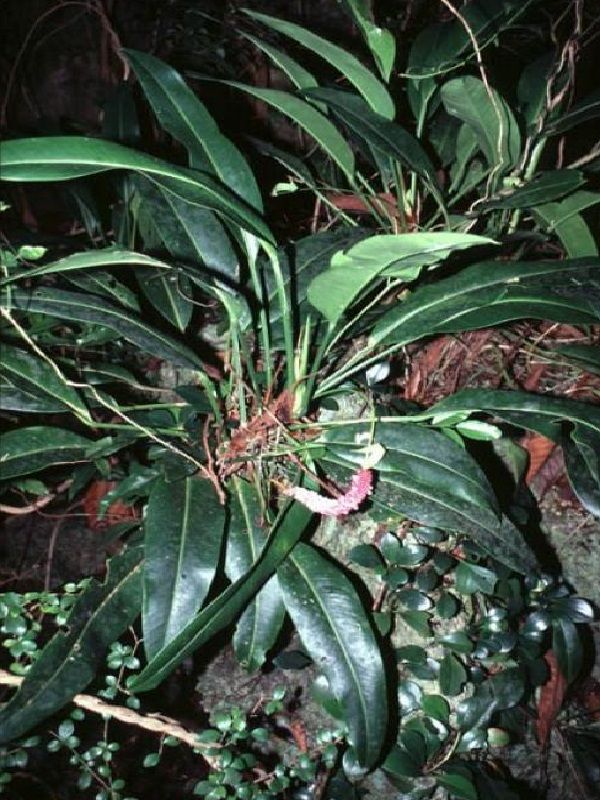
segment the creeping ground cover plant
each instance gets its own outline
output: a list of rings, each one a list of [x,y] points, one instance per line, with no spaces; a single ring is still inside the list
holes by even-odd
[[[133,146],[138,128],[106,125],[102,135],[9,138],[0,151],[2,185],[42,183],[110,196],[110,213],[84,221],[90,235],[82,247],[58,251],[16,243],[2,247],[1,324],[2,492],[8,496],[66,494],[72,501],[98,480],[107,481],[100,517],[120,502],[131,511],[109,530],[114,550],[103,578],[89,577],[63,597],[0,595],[1,618],[18,687],[0,710],[0,745],[25,753],[29,737],[57,713],[67,715],[54,739],[92,786],[94,764],[113,759],[107,738],[82,754],[66,706],[92,686],[111,652],[120,672],[103,702],[126,698],[132,712],[184,662],[216,641],[231,641],[235,657],[251,674],[270,668],[291,622],[333,732],[322,734],[313,757],[261,774],[252,710],[220,711],[196,744],[211,770],[196,792],[207,797],[357,797],[384,784],[399,797],[516,798],[493,759],[520,729],[555,668],[569,686],[582,672],[586,652],[578,631],[593,618],[592,607],[550,571],[534,545],[535,507],[517,502],[526,466],[515,441],[530,431],[561,445],[571,488],[589,514],[600,516],[600,409],[591,403],[518,389],[466,388],[424,408],[400,395],[394,381],[408,349],[441,334],[458,334],[527,319],[569,324],[590,333],[600,322],[600,258],[589,214],[597,203],[598,152],[555,166],[556,142],[600,114],[597,93],[573,101],[573,66],[558,42],[520,75],[516,93],[504,98],[485,59],[536,2],[474,0],[459,7],[442,0],[445,16],[416,35],[408,54],[397,53],[393,32],[377,25],[368,3],[345,3],[363,42],[361,57],[295,22],[245,9],[236,16],[239,35],[284,73],[286,89],[260,86],[216,75],[181,74],[156,56],[126,48],[131,77],[118,96],[134,120],[133,82],[171,147]],[[259,102],[285,126],[301,131],[298,148],[254,136],[232,143],[190,86],[190,80],[220,85],[232,102]],[[276,237],[268,192],[314,198],[316,209],[312,233],[286,239]],[[267,187],[250,165],[258,157],[276,163],[286,179]],[[38,608],[60,617],[45,644],[36,645]],[[116,778],[103,796],[126,797]],[[135,653],[118,640],[137,630]],[[491,464],[504,464],[502,492]],[[279,712],[283,694],[276,693],[267,714]]]

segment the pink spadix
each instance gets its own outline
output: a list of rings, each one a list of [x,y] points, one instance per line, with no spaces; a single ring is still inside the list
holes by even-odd
[[[372,470],[362,469],[352,476],[350,487],[345,493],[336,498],[325,497],[313,491],[298,487],[288,489],[285,494],[292,497],[312,511],[327,516],[340,517],[358,509],[367,496],[372,493],[373,479]]]

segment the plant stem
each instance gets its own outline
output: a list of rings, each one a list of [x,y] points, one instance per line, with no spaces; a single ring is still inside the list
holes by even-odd
[[[273,375],[271,361],[271,352],[269,330],[269,321],[265,293],[263,283],[258,273],[257,264],[258,246],[255,237],[246,236],[245,239],[247,245],[248,263],[251,279],[254,291],[259,302],[259,333],[262,341],[261,354],[263,363],[267,378],[267,385],[272,385]]]
[[[287,383],[287,387],[291,389],[295,383],[294,356],[295,352],[294,348],[293,323],[289,301],[278,255],[276,249],[267,243],[262,243],[265,249],[269,258],[276,286],[277,296],[280,309],[283,328],[286,365]]]

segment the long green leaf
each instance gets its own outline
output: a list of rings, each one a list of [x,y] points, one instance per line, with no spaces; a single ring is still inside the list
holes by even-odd
[[[544,131],[544,134],[549,136],[560,135],[577,125],[600,116],[600,89],[592,92],[578,102],[570,109],[548,125]]]
[[[298,504],[294,503],[287,506],[279,516],[267,543],[254,567],[244,576],[229,587],[199,613],[174,640],[157,654],[147,665],[131,685],[132,691],[144,691],[154,688],[186,657],[224,628],[233,622],[267,580],[272,576],[279,565],[288,554],[303,533],[310,519],[310,512]]]
[[[245,13],[284,35],[289,37],[327,61],[336,69],[344,75],[347,79],[358,91],[375,112],[388,119],[392,119],[396,115],[393,101],[384,85],[368,70],[362,65],[360,61],[346,50],[296,24],[270,16],[244,9]]]
[[[556,261],[514,262],[482,262],[467,268],[455,276],[417,290],[408,299],[385,314],[374,327],[371,339],[373,343],[404,344],[435,332],[450,332],[494,325],[518,318],[544,318],[567,322],[591,323],[595,321],[593,309],[585,297],[571,299],[567,291],[570,283],[575,290],[586,273],[600,269],[600,263],[596,258]]]
[[[500,31],[508,27],[521,16],[534,0],[472,0],[460,7],[461,14],[468,26],[468,31],[463,22],[453,17],[447,22],[431,25],[423,30],[415,39],[410,49],[407,74],[411,78],[429,78],[448,72],[475,57],[471,35],[476,39],[480,51],[494,41]]]
[[[377,65],[383,80],[389,82],[396,54],[396,40],[391,32],[376,25],[369,0],[345,0],[345,4],[348,8],[352,17],[359,27]]]
[[[16,411],[26,413],[65,413],[69,410],[63,403],[52,399],[49,395],[42,395],[33,387],[27,383],[23,383],[13,375],[9,376],[3,372],[0,365],[0,408],[4,410]]]
[[[140,176],[137,182],[140,204],[139,213],[143,215],[141,226],[142,235],[145,236],[144,227],[149,221],[167,250],[173,257],[206,266],[211,272],[220,273],[233,280],[239,280],[239,267],[238,258],[224,226],[214,212],[191,204],[161,187]]]
[[[120,281],[110,272],[101,269],[88,272],[74,271],[68,272],[64,277],[67,283],[79,289],[84,293],[107,298],[111,301],[117,303],[134,312],[140,312],[139,299],[137,293]]]
[[[334,697],[342,705],[351,743],[362,766],[367,767],[373,766],[380,754],[386,734],[388,718],[385,674],[381,654],[367,615],[352,584],[339,568],[310,545],[298,544],[278,570],[279,577],[286,607],[299,633],[303,643],[320,670],[325,674]]]
[[[28,391],[43,397],[48,397],[57,400],[81,419],[92,422],[88,409],[76,389],[65,383],[48,363],[24,350],[4,344],[0,348],[0,355],[3,371],[19,381]]]
[[[542,115],[547,114],[551,120],[555,115],[560,114],[560,104],[553,109],[547,109],[548,99],[548,84],[556,67],[556,52],[552,50],[543,54],[538,58],[527,63],[520,76],[517,86],[517,95],[518,107],[526,126],[527,133],[531,134],[535,132]],[[569,79],[567,70],[553,79],[559,83],[553,83],[553,89],[558,92],[564,90]]]
[[[192,476],[171,483],[160,477],[152,486],[144,523],[145,534],[144,541],[145,559],[143,583],[144,588],[143,619],[144,649],[149,660],[170,643],[192,620],[202,605],[214,578],[219,561],[225,521],[225,509],[219,502],[212,484],[207,479]]]
[[[55,427],[45,426],[34,426],[9,431],[0,435],[0,477],[3,481],[16,476],[40,471],[50,466],[68,465],[86,460],[85,451],[93,442],[71,431]]]
[[[257,48],[261,50],[284,72],[295,87],[299,89],[306,89],[319,86],[314,76],[286,53],[271,44],[248,33],[242,31],[242,35],[254,44]]]
[[[55,317],[72,321],[96,323],[114,330],[127,340],[145,351],[192,369],[202,371],[202,362],[196,354],[185,345],[154,328],[132,314],[116,306],[111,305],[101,298],[84,294],[54,289],[40,289],[29,292],[15,289],[7,296],[5,302],[12,308],[35,313],[42,313]]]
[[[398,304],[385,313],[374,326],[366,347],[330,378],[322,381],[317,394],[321,393],[364,366],[377,348],[387,344],[389,353],[423,337],[442,332],[448,333],[491,326],[521,318],[539,318],[574,323],[593,324],[597,319],[590,291],[582,288],[581,280],[589,281],[592,273],[600,268],[600,262],[595,257],[560,261],[512,262],[481,262],[465,269],[456,275],[418,289],[403,302]]]
[[[563,445],[568,475],[574,490],[591,513],[600,516],[600,410],[594,406],[568,399],[546,396],[538,396],[531,393],[479,389],[462,391],[442,401],[429,409],[428,413],[464,412],[483,411],[494,414],[512,424],[536,432]],[[565,422],[571,430],[565,430]]]
[[[469,234],[445,233],[412,233],[408,234],[387,234],[369,237],[355,244],[345,252],[339,251],[332,256],[330,268],[314,278],[308,289],[308,299],[330,322],[336,323],[348,309],[359,294],[376,278],[400,278],[407,282],[417,278],[423,267],[441,262],[452,252],[479,245],[494,244],[493,240]]]
[[[521,152],[521,139],[518,125],[510,108],[499,94],[493,89],[489,90],[493,96],[493,101],[489,96],[488,89],[481,80],[472,76],[464,76],[449,81],[441,87],[440,95],[447,113],[459,119],[470,126],[478,138],[479,144],[490,167],[496,168],[502,174],[517,164]]]
[[[202,169],[207,161],[221,181],[255,209],[262,212],[262,201],[254,176],[242,154],[229,139],[222,135],[214,120],[200,100],[195,95],[176,70],[149,54],[126,48],[125,53],[139,80],[146,96],[163,128],[186,147],[190,156],[190,165]]]
[[[344,124],[369,144],[374,154],[400,162],[426,179],[434,189],[437,189],[437,180],[433,164],[418,140],[397,124],[373,112],[365,102],[355,94],[330,88],[320,88],[304,92],[308,97],[322,102],[329,106]]]
[[[342,248],[349,247],[370,234],[368,229],[356,227],[340,227],[334,230],[325,230],[302,238],[279,248],[277,253],[284,279],[285,288],[290,295],[290,303],[296,326],[302,323],[310,309],[307,297],[308,288],[312,279],[323,272],[328,270],[331,257]],[[269,308],[269,319],[273,328],[272,332],[274,342],[282,340],[282,313],[280,305],[276,302],[277,287],[271,271],[264,268],[263,272]],[[251,316],[248,311],[242,318],[241,324],[243,330],[251,324]],[[258,264],[262,265],[266,261],[261,259]]]
[[[581,370],[600,375],[600,349],[596,346],[592,344],[561,344],[553,346],[551,352],[557,354],[570,361]]]
[[[136,267],[141,266],[169,269],[169,265],[162,261],[147,255],[111,247],[102,249],[76,253],[51,263],[30,269],[20,270],[0,280],[0,287],[23,278],[31,278],[51,274],[64,274],[76,271],[84,271],[101,267],[106,267],[127,265]]]
[[[433,416],[446,412],[475,411],[486,411],[495,414],[517,426],[536,431],[546,437],[558,442],[561,437],[561,421],[565,420],[582,429],[593,435],[600,435],[600,409],[596,406],[569,399],[516,391],[469,389],[457,393],[441,401],[428,409],[427,414]]]
[[[305,101],[289,93],[276,89],[260,88],[234,81],[221,81],[227,85],[237,88],[270,105],[278,111],[287,116],[304,129],[321,147],[343,171],[351,181],[354,173],[354,155],[346,141],[335,127],[326,117]]]
[[[385,515],[402,514],[421,523],[465,534],[499,560],[519,572],[534,568],[536,561],[519,532],[500,516],[495,497],[487,480],[476,463],[466,451],[443,434],[428,427],[382,422],[375,427],[375,438],[387,451],[377,466],[378,480],[372,499],[375,510]],[[369,423],[363,425],[335,428],[327,431],[324,438],[327,446],[326,462],[343,467],[342,478],[347,480],[351,470],[359,466],[365,454],[359,446],[369,432]]]
[[[562,243],[568,256],[573,258],[598,255],[598,246],[587,224],[579,212],[600,202],[600,194],[596,192],[580,191],[557,202],[550,202],[539,205],[532,209],[533,217],[550,233],[554,233]]]
[[[142,548],[134,545],[109,561],[106,580],[102,583],[93,578],[77,600],[69,616],[67,630],[58,632],[44,648],[17,692],[0,712],[0,743],[4,744],[23,735],[46,718],[60,709],[91,682],[109,647],[133,621],[139,612],[141,593],[141,568]]]
[[[143,173],[164,185],[187,201],[223,214],[233,222],[249,232],[267,241],[272,241],[272,235],[259,215],[226,187],[206,173],[174,166],[157,158],[113,142],[83,137],[74,136],[70,137],[51,137],[11,140],[3,144],[0,156],[1,179],[12,181],[38,181],[45,182],[71,179],[114,169],[124,169]]]
[[[277,575],[273,575],[258,592],[241,616],[236,627],[233,642],[236,657],[243,667],[249,671],[258,670],[265,661],[267,653],[274,645],[283,623],[285,612]],[[261,523],[263,510],[255,487],[245,481],[234,479],[228,530],[226,572],[231,581],[237,581],[249,572],[259,558],[266,541],[265,531]]]
[[[530,208],[556,200],[572,192],[585,183],[585,179],[581,171],[573,169],[564,169],[541,172],[534,176],[532,180],[517,188],[505,197],[493,198],[483,206],[486,208]],[[600,194],[597,201],[600,202]]]
[[[578,676],[583,664],[583,648],[575,625],[570,619],[559,618],[552,621],[552,648],[557,658],[561,673],[569,684]]]
[[[549,230],[553,230],[579,213],[600,203],[600,192],[596,191],[581,190],[572,194],[558,203],[549,203],[537,204],[533,212],[542,215],[549,226]]]
[[[178,274],[173,271],[169,273],[151,268],[147,269],[136,270],[136,279],[141,291],[160,314],[181,332],[184,332],[188,325],[192,316],[194,305],[191,297],[192,289],[189,279],[183,274]]]

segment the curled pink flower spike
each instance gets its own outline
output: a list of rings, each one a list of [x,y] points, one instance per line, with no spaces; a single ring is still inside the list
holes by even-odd
[[[364,500],[371,494],[373,485],[373,475],[371,470],[361,469],[352,476],[350,487],[344,494],[336,498],[325,497],[313,491],[298,487],[292,488],[286,491],[286,495],[290,496],[312,511],[326,516],[341,517],[357,510]]]

